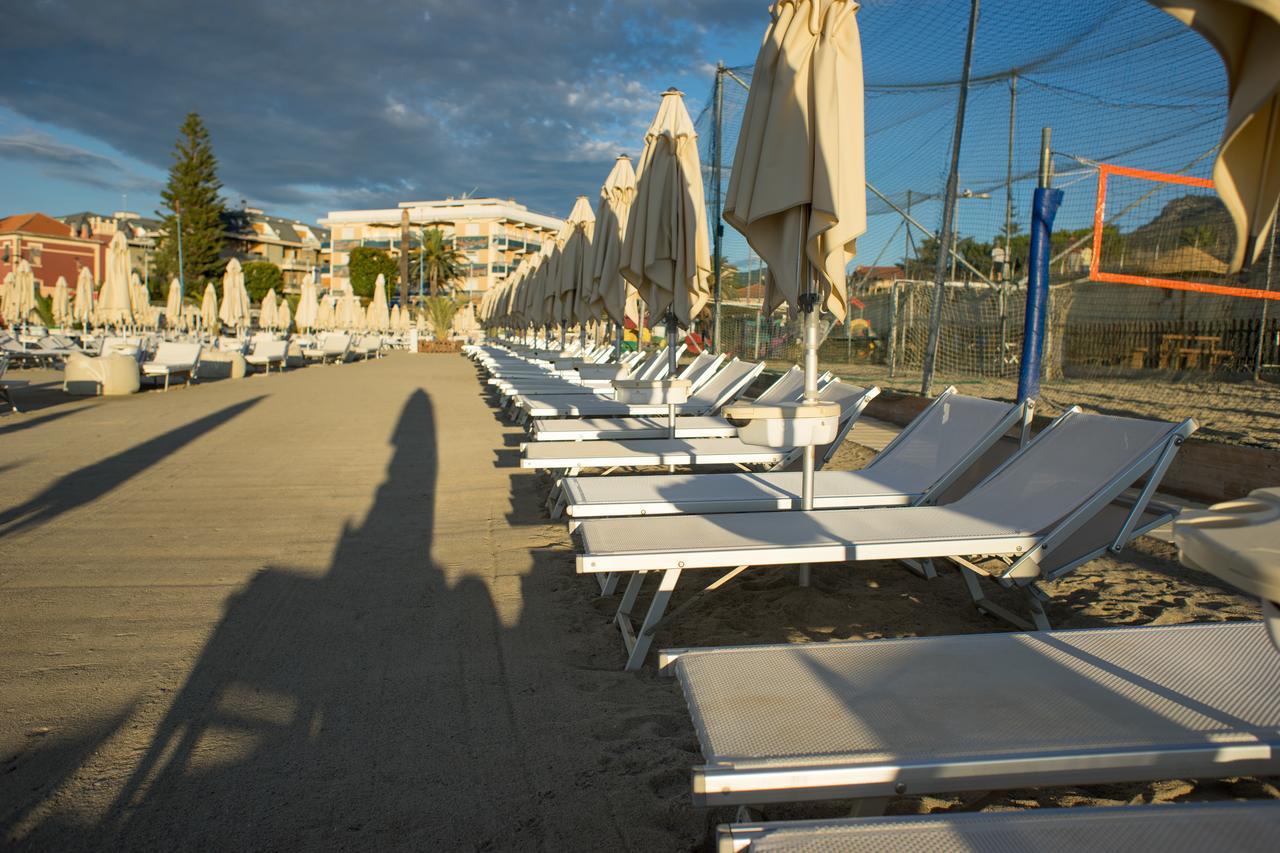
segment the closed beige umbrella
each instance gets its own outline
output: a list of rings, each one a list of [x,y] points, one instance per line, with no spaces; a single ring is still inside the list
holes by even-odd
[[[784,0],[773,7],[773,20],[757,58],[725,201],[724,220],[741,232],[767,265],[765,311],[786,303],[798,308],[801,294],[808,290],[808,269],[816,276],[822,307],[842,321],[847,311],[845,268],[856,248],[856,238],[866,231],[866,214],[862,66],[856,14],[859,5],[851,0]]]
[[[619,274],[622,246],[631,205],[635,198],[636,188],[635,173],[629,157],[623,155],[618,157],[612,170],[601,188],[592,247],[592,312],[597,316],[606,315],[622,329],[628,316],[638,325],[637,297],[634,288]]]
[[[338,328],[349,331],[357,329],[360,325],[358,317],[361,313],[352,291],[347,290],[339,302],[337,309],[336,324]]]
[[[688,327],[705,306],[710,296],[711,260],[704,195],[695,129],[680,92],[672,88],[663,94],[656,117],[648,129],[636,179],[636,196],[629,216],[619,272],[637,291],[655,317],[667,316],[668,342],[674,375],[677,328]]]
[[[200,315],[203,327],[216,337],[220,330],[220,312],[215,287],[211,281],[206,287],[203,296]]]
[[[36,288],[34,274],[29,263],[26,259],[20,259],[13,273],[13,278],[10,285],[11,296],[9,320],[10,324],[26,325],[31,321],[31,316],[36,307]]]
[[[399,332],[402,314],[400,305],[396,305],[392,307],[389,316],[388,327],[392,330]]]
[[[303,282],[302,288],[294,321],[298,329],[304,331],[309,331],[315,328],[319,307],[317,303],[317,295],[314,282],[308,279]]]
[[[82,266],[78,271],[75,295],[73,305],[73,316],[75,321],[81,323],[86,330],[93,321],[95,313],[94,284],[90,270]]]
[[[1233,273],[1256,261],[1265,247],[1265,236],[1273,226],[1280,192],[1280,0],[1150,0],[1155,5],[1202,34],[1219,53],[1226,68],[1229,104],[1222,142],[1214,165],[1213,180],[1218,193],[1236,226],[1236,241],[1230,264]]]
[[[64,277],[59,276],[56,281],[51,306],[52,317],[55,325],[61,327],[71,322],[71,310],[68,283]]]
[[[180,326],[182,319],[183,294],[180,279],[176,276],[171,279],[168,291],[165,310],[166,326],[176,329]]]
[[[317,316],[313,324],[313,328],[320,330],[332,330],[335,326],[335,314],[332,302],[328,297],[320,302],[317,311]]]
[[[129,287],[130,279],[127,242],[122,232],[117,232],[113,237],[107,250],[106,273],[98,303],[98,322],[104,325],[122,326],[131,325],[134,321],[131,296]]]
[[[149,294],[135,270],[129,274],[129,291],[132,309],[136,322],[140,325],[149,325],[151,318]]]
[[[785,302],[805,313],[804,342],[805,405],[818,406],[817,377],[818,320],[821,308],[843,320],[847,310],[845,268],[866,228],[863,96],[860,39],[856,19],[857,3],[852,0],[778,0],[771,9],[772,17],[755,65],[727,193],[724,219],[740,231],[767,264],[766,311]],[[803,448],[802,508],[813,507],[814,446]],[[802,585],[808,582],[807,567],[801,574]]]
[[[238,330],[249,325],[249,306],[244,281],[243,270],[237,258],[231,258],[228,263],[223,278],[223,300],[218,315],[222,323]]]
[[[595,216],[586,195],[577,196],[567,222],[568,235],[561,250],[557,271],[561,322],[567,325],[577,322],[585,335],[585,324],[590,318],[590,302],[592,282],[591,253],[595,222]]]
[[[276,329],[287,333],[292,325],[292,320],[291,311],[287,299],[281,297],[275,311],[274,325]]]
[[[376,278],[373,297],[368,309],[366,326],[371,330],[379,332],[388,330],[390,317],[386,294],[386,284],[384,275],[380,274]]]
[[[276,297],[274,289],[271,287],[260,303],[260,311],[258,324],[260,328],[269,330],[276,328],[276,314],[277,310],[276,305]]]

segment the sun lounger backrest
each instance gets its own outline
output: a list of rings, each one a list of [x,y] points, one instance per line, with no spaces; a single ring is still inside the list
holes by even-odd
[[[803,390],[803,371],[797,366],[792,366],[755,398],[755,402],[762,404],[770,404],[791,401]]]
[[[345,334],[331,333],[324,338],[323,349],[326,354],[345,354],[348,350],[351,344],[351,335]]]
[[[667,349],[664,347],[646,356],[639,366],[633,371],[635,378],[645,380],[652,379],[657,371],[661,370],[666,361]]]
[[[732,399],[742,394],[755,378],[763,369],[763,364],[740,361],[736,357],[723,367],[689,398],[688,405],[701,407],[708,411],[713,411]]]
[[[704,351],[695,357],[691,362],[678,372],[676,378],[688,380],[696,384],[699,377],[703,375],[714,359],[714,356]]]
[[[198,359],[201,348],[199,344],[172,342],[165,341],[160,343],[152,360],[154,363],[176,367],[194,366]]]
[[[1194,421],[1180,425],[1159,421],[1072,412],[1058,419],[1004,465],[958,501],[948,505],[953,510],[980,518],[997,519],[1010,529],[1033,533],[1045,531],[1112,485],[1117,477],[1141,465],[1117,491],[1129,486],[1155,461],[1155,457],[1178,430],[1194,429]]]
[[[867,470],[874,472],[877,482],[893,487],[905,494],[921,494],[966,460],[972,462],[1018,420],[1019,405],[957,394],[950,390],[937,398],[923,411],[867,466]]]
[[[878,387],[866,388],[842,382],[838,379],[834,379],[819,392],[819,399],[825,402],[835,402],[841,406],[840,427],[834,441],[826,445],[818,445],[815,449],[815,455],[820,464],[824,463],[832,457],[844,440],[853,424],[866,406],[879,392]]]

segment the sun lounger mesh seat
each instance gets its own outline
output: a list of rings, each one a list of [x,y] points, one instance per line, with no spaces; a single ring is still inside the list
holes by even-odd
[[[1021,406],[959,395],[948,388],[864,469],[857,471],[823,471],[814,480],[814,507],[818,509],[915,504],[946,487],[1020,418]],[[802,473],[794,471],[757,473],[638,475],[607,478],[568,478],[562,483],[567,514],[572,518],[672,514],[747,512],[793,509],[801,506]]]
[[[535,442],[524,445],[521,468],[570,469],[589,467],[731,464],[781,466],[795,458],[799,452],[793,448],[773,448],[749,444],[737,438],[713,438],[709,439],[656,439],[580,442]],[[841,404],[841,429],[835,441],[824,449],[827,456],[834,452],[863,408],[878,392],[878,388],[868,389],[833,381],[819,394],[822,400]]]
[[[1020,627],[1050,628],[1041,600],[1048,595],[1032,584],[1061,576],[1109,549],[1118,551],[1133,538],[1172,518],[1174,511],[1150,501],[1179,444],[1196,429],[1194,420],[1176,424],[1080,413],[1075,409],[1059,418],[961,499],[943,506],[934,506],[588,519],[578,529],[582,551],[577,560],[578,573],[633,572],[615,617],[628,651],[627,668],[639,668],[683,571],[716,567],[729,572],[707,588],[716,589],[747,567],[872,560],[927,561],[917,569],[930,577],[933,558],[947,558],[958,565],[971,598],[980,609]],[[986,597],[977,580],[983,574],[1020,590],[1030,614],[1030,622]],[[662,571],[659,587],[638,630],[630,617],[646,572]],[[1131,501],[1123,493],[1145,476],[1147,482]],[[994,567],[969,560],[984,555],[997,557]]]
[[[1257,621],[746,647],[663,653],[684,690],[705,761],[693,774],[693,800],[700,805],[757,803],[1134,780],[1280,773],[1280,661]]]
[[[571,395],[563,398],[519,398],[518,403],[530,418],[561,417],[663,415],[667,413],[667,405],[630,405],[616,401]],[[726,364],[700,387],[696,387],[686,403],[675,406],[676,414],[703,414],[713,411],[743,393],[763,368],[763,363],[750,363],[734,359]]]
[[[535,441],[623,440],[637,438],[664,438],[669,436],[668,419],[664,416],[640,417],[544,418],[532,421],[531,438]],[[677,415],[676,438],[690,438],[734,437],[739,429],[718,414],[706,415]],[[798,400],[803,390],[803,372],[797,367],[791,367],[755,399],[757,403],[765,404],[794,401]],[[820,388],[831,378],[827,372],[819,380]]]
[[[1120,807],[1054,808],[1007,812],[941,814],[746,824],[718,827],[718,853],[749,851],[776,853],[867,853],[933,851],[1017,851],[1021,853],[1193,853],[1210,850],[1226,850],[1251,853],[1273,850],[1280,835],[1280,803],[1259,801],[1243,803],[1212,803]]]

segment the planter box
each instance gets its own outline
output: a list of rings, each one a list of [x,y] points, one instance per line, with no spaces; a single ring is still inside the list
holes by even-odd
[[[457,353],[461,351],[461,347],[458,341],[444,341],[420,340],[418,346],[418,353]]]

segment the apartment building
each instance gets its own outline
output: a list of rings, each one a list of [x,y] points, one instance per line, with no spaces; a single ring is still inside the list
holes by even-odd
[[[466,259],[465,276],[456,287],[475,301],[487,290],[500,283],[526,253],[536,252],[564,226],[563,220],[535,212],[511,199],[485,198],[463,198],[434,201],[403,202],[394,208],[367,210],[333,211],[319,222],[332,232],[327,257],[331,274],[322,276],[322,282],[332,288],[342,287],[350,280],[347,271],[351,249],[362,246],[386,249],[393,257],[399,257],[402,218],[407,210],[410,224],[410,251],[416,249],[427,229],[438,229]]]
[[[262,261],[273,263],[282,270],[285,292],[300,292],[302,283],[318,267],[323,276],[325,269],[324,249],[330,238],[327,229],[299,221],[268,215],[258,208],[245,207],[228,211],[224,216],[227,240],[225,254],[236,257],[243,263]]]

